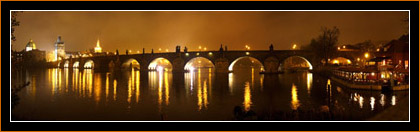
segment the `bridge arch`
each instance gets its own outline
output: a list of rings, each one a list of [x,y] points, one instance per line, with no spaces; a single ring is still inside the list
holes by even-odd
[[[191,70],[191,68],[214,68],[215,66],[215,65],[210,59],[203,57],[195,57],[189,60],[188,61],[184,66],[184,70]],[[211,65],[210,67],[208,66]]]
[[[240,60],[248,58],[253,64],[256,63],[262,66],[258,68],[262,71],[264,71],[264,67],[263,63],[259,60],[253,57],[249,56],[243,56],[238,58],[237,58],[229,64],[228,71],[232,72],[233,70],[234,65]]]
[[[69,67],[69,63],[70,63],[67,59],[64,63],[64,68],[68,68]]]
[[[79,64],[80,62],[79,61],[75,61],[73,64],[73,68],[79,68]]]
[[[84,63],[84,67],[82,68],[89,69],[94,69],[94,64],[93,60],[88,60]]]
[[[133,68],[138,70],[140,69],[140,65],[139,61],[133,58],[131,58],[125,61],[125,62],[121,64],[121,68],[126,69],[131,69]],[[113,62],[112,60],[109,64],[113,63]]]
[[[283,64],[279,66],[279,69],[284,67],[286,61],[287,61],[294,58],[299,58],[303,60],[308,66],[309,70],[312,70],[313,69],[313,65],[312,65],[311,61],[310,61],[305,57],[297,55],[292,55],[294,56],[289,56],[284,59],[280,62]]]
[[[172,71],[172,64],[168,59],[161,57],[157,58],[156,58],[149,63],[148,68],[149,70],[153,71],[157,70]]]

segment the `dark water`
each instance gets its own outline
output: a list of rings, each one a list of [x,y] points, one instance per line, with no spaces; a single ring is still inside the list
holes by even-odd
[[[400,99],[408,96],[408,91],[385,93],[377,91],[370,91],[350,90],[331,81],[331,91],[327,90],[328,79],[309,72],[288,73],[276,75],[261,75],[258,70],[248,69],[235,69],[235,73],[223,74],[215,74],[213,69],[200,69],[193,72],[177,74],[169,72],[154,72],[142,73],[132,70],[115,73],[99,73],[92,70],[46,69],[44,70],[25,70],[11,76],[18,82],[31,81],[30,85],[19,93],[20,101],[12,112],[15,120],[140,120],[233,120],[233,110],[235,106],[239,106],[245,111],[253,111],[259,116],[265,116],[278,112],[290,112],[294,110],[317,110],[330,109],[339,110],[345,113],[346,120],[364,120],[378,113],[387,108],[398,104]]]

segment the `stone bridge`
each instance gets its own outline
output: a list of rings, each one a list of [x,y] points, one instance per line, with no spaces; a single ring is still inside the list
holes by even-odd
[[[311,68],[315,68],[322,64],[320,60],[315,58],[315,56],[313,52],[302,50],[274,50],[270,50],[234,51],[201,51],[181,52],[178,49],[176,52],[156,53],[131,54],[121,55],[117,54],[109,55],[100,55],[88,57],[71,58],[53,62],[56,67],[63,68],[65,67],[82,69],[87,68],[91,68],[97,71],[119,70],[122,69],[124,64],[131,63],[131,61],[136,60],[140,65],[140,71],[148,71],[148,68],[151,62],[159,58],[163,58],[169,61],[172,66],[173,72],[185,72],[184,66],[191,60],[198,57],[202,57],[211,61],[215,67],[215,71],[221,73],[226,73],[233,69],[228,68],[235,64],[235,62],[243,58],[249,57],[257,60],[263,67],[263,71],[266,73],[274,73],[278,72],[279,66],[285,60],[290,57],[297,56],[302,58],[308,62]],[[351,60],[355,60],[355,56],[359,56],[363,53],[340,52],[334,55],[337,57],[343,57]]]

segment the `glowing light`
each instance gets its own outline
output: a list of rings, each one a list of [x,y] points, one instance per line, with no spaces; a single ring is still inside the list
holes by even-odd
[[[196,53],[197,56],[201,54],[200,53]]]
[[[340,50],[340,47],[339,47],[336,49]]]
[[[369,53],[366,53],[364,54],[365,58],[369,58]]]
[[[381,50],[378,48],[377,51],[378,52]]]
[[[343,48],[344,49],[347,47],[344,45]]]
[[[186,56],[189,56],[189,53],[185,53]]]
[[[246,51],[246,55],[249,55],[251,53],[247,52]]]
[[[338,64],[340,62],[337,60],[333,60],[333,64]]]
[[[211,56],[214,54],[211,52],[208,53],[210,57]]]
[[[166,48],[166,52],[169,52],[168,48],[167,50]]]
[[[156,69],[158,72],[162,72],[163,71],[163,67],[159,66],[158,65]]]
[[[291,89],[292,98],[291,105],[293,110],[297,110],[297,109],[300,105],[298,98],[297,88],[295,84],[292,84],[292,91]]]
[[[295,43],[292,48],[292,49],[296,49],[297,47],[297,45]]]
[[[201,48],[203,47],[199,46],[199,50],[203,49]]]
[[[204,47],[204,51],[207,51],[207,49],[208,48]]]
[[[376,74],[373,72],[370,74],[373,76]]]
[[[349,60],[346,61],[348,62],[346,63],[351,64],[351,61]]]
[[[360,61],[360,58],[357,58],[357,61]]]

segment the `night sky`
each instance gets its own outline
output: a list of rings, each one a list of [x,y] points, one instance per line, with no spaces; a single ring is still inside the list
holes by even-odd
[[[271,42],[276,50],[290,49],[294,42],[300,46],[308,44],[311,39],[318,36],[322,26],[330,27],[337,26],[340,30],[339,44],[352,44],[368,40],[375,42],[392,40],[397,38],[408,31],[408,27],[402,20],[408,16],[408,12],[293,12],[218,12],[144,12],[140,11],[120,12],[31,12],[25,11],[18,16],[21,25],[16,28],[16,41],[12,42],[14,50],[22,50],[31,37],[36,44],[38,49],[51,51],[58,36],[61,35],[67,51],[83,51],[95,47],[98,37],[104,51],[114,51],[118,49],[123,53],[127,48],[136,51],[145,48],[146,52],[150,52],[151,48],[173,51],[176,45],[186,46],[191,50],[198,50],[199,45],[210,50],[218,50],[221,44],[228,45],[228,50],[244,50],[246,44],[250,46],[252,50],[267,50]]]

